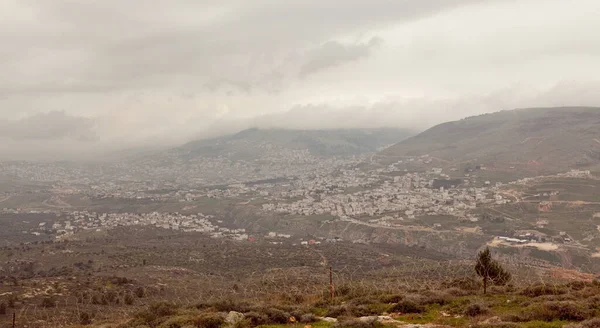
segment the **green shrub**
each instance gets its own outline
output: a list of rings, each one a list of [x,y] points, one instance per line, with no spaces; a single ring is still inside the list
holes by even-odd
[[[154,303],[150,305],[149,310],[150,311],[161,317],[172,315],[176,313],[176,308],[177,308],[173,303],[167,302],[157,302],[159,303]]]
[[[355,319],[346,319],[348,320],[344,320],[340,321],[333,326],[335,328],[382,328],[385,326],[379,322],[375,320],[370,320],[366,321]]]
[[[503,323],[489,323],[485,324],[485,323],[473,325],[472,328],[519,328],[519,325],[515,323],[505,322],[501,322]]]
[[[381,311],[375,307],[371,305],[360,305],[358,306],[349,306],[348,309],[351,315],[357,317],[361,317],[377,315],[381,314]]]
[[[439,293],[437,294],[425,296],[421,298],[419,303],[422,305],[438,305],[442,306],[448,304],[452,301],[451,298],[448,294],[443,293]]]
[[[464,314],[468,316],[473,317],[479,316],[487,313],[488,312],[488,308],[484,305],[479,303],[472,303],[465,309]]]
[[[473,294],[473,292],[455,287],[450,287],[452,288],[448,288],[445,292],[446,294],[457,297],[468,296]]]
[[[244,319],[235,323],[232,327],[233,328],[249,328],[253,327],[253,326],[250,321],[251,320],[245,319]]]
[[[151,326],[155,326],[164,317],[171,316],[176,313],[176,307],[174,304],[166,302],[160,302],[150,305],[147,310],[143,310],[137,313],[134,318],[134,322],[140,324],[146,324]]]
[[[450,288],[457,288],[466,291],[476,291],[480,289],[481,287],[481,283],[480,281],[473,278],[468,277],[464,277],[464,278],[453,279],[453,280],[443,282],[442,287],[447,289]]]
[[[412,300],[403,300],[391,306],[388,310],[388,312],[393,313],[421,313],[425,312],[425,307],[419,304]]]
[[[270,308],[265,311],[265,313],[269,321],[269,323],[280,324],[287,324],[291,316],[290,314],[279,309],[274,308]]]
[[[325,315],[327,317],[331,317],[336,318],[344,316],[349,316],[351,315],[346,305],[342,305],[340,306],[334,306],[329,308]]]
[[[255,312],[247,312],[249,313],[245,313],[245,318],[250,321],[251,325],[254,326],[258,326],[263,325],[269,323],[269,319],[266,314]]]
[[[568,291],[564,287],[560,286],[544,284],[538,284],[530,286],[522,290],[520,294],[524,296],[533,297],[537,297],[545,295],[561,295],[566,293]]]
[[[561,320],[568,321],[582,321],[591,317],[592,313],[587,309],[586,309],[580,304],[573,302],[546,302],[542,304],[537,304],[526,309],[526,316],[529,320],[528,321],[534,320],[547,321]]]
[[[378,298],[372,295],[368,296],[365,296],[354,298],[350,300],[349,301],[350,304],[355,305],[366,305],[376,303],[378,302]],[[391,303],[395,303],[393,302],[388,302]]]
[[[281,292],[280,297],[284,302],[294,304],[299,304],[305,302],[306,298],[303,294],[297,291],[288,291],[283,293],[282,294]]]
[[[310,313],[302,315],[299,318],[299,322],[302,323],[310,323],[317,322],[318,320],[316,316]]]
[[[217,314],[211,313],[209,314],[204,314],[200,316],[193,319],[192,318],[192,322],[195,327],[202,328],[218,328],[222,325],[223,325],[225,321],[223,317]]]
[[[403,300],[404,296],[399,294],[388,294],[380,296],[379,301],[382,303],[397,303]]]

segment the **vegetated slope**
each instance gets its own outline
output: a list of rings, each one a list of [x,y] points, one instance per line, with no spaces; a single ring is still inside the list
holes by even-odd
[[[302,130],[266,129],[258,129],[254,128],[242,131],[234,135],[205,140],[193,141],[175,150],[190,157],[203,156],[219,156],[234,157],[242,159],[247,159],[259,158],[264,154],[282,149],[289,150],[308,151],[311,155],[320,157],[356,155],[378,151],[382,147],[397,143],[412,135],[411,131],[391,128],[365,129]]]
[[[562,171],[572,168],[596,168],[600,163],[600,107],[562,107],[560,108],[535,108],[504,111],[467,118],[457,121],[440,124],[418,135],[401,142],[381,152],[380,157],[387,162],[395,161],[404,156],[418,156],[427,154],[443,161],[447,161],[451,165],[458,165],[467,163],[480,164],[500,168],[528,168],[538,173]]]

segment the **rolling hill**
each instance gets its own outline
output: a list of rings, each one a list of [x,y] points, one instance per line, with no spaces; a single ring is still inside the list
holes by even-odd
[[[441,165],[446,166],[480,165],[501,170],[516,170],[527,171],[538,174],[548,172],[557,172],[575,168],[597,170],[600,166],[600,107],[562,107],[560,108],[537,108],[510,110],[466,118],[458,121],[444,123],[386,149],[378,154],[378,161],[390,163],[409,156],[418,156],[429,155]]]
[[[315,157],[349,156],[375,152],[382,148],[398,142],[414,134],[411,130],[389,128],[369,129],[348,129],[314,130],[259,129],[254,128],[245,130],[233,135],[211,139],[194,141],[175,149],[177,153],[191,157],[200,157],[222,156],[243,159],[253,159],[262,157],[266,153],[280,150],[293,151],[306,151]]]

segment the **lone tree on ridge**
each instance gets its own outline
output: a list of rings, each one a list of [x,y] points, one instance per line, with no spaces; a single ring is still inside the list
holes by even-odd
[[[488,281],[490,281],[495,285],[504,285],[508,283],[511,279],[511,274],[504,269],[497,261],[492,258],[491,253],[488,246],[486,249],[478,253],[477,262],[475,268],[476,273],[482,278],[483,286],[483,291],[485,295],[487,293],[487,289]]]

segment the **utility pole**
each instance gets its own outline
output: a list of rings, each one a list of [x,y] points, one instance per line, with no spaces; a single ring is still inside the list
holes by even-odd
[[[333,276],[332,269],[331,265],[329,269],[330,287],[330,298],[333,303],[334,295],[334,291]]]

